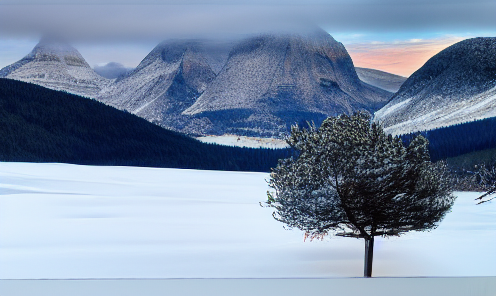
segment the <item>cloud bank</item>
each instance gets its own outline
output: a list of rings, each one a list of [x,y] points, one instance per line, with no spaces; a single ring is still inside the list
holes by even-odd
[[[135,40],[192,37],[232,36],[265,31],[284,30],[291,31],[305,27],[310,23],[318,25],[331,32],[378,32],[435,30],[440,31],[461,30],[485,30],[496,27],[496,1],[476,0],[470,2],[458,0],[419,1],[365,0],[312,0],[308,1],[290,0],[247,1],[231,0],[204,1],[194,0],[181,1],[177,0],[164,1],[152,0],[141,2],[131,0],[111,1],[100,1],[92,0],[82,1],[54,0],[50,1],[4,0],[0,6],[0,35],[56,34],[81,40]]]

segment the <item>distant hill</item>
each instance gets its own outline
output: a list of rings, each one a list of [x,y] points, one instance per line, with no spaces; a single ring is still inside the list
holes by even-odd
[[[496,116],[496,37],[468,39],[455,44],[440,52],[430,59],[418,70],[408,78],[386,106],[375,113],[374,121],[381,123],[385,127],[385,131],[392,134],[402,134],[424,130],[430,130],[441,127]]]
[[[267,171],[277,164],[277,159],[287,157],[290,150],[235,148],[211,144],[206,144],[179,133],[164,129],[136,116],[103,104],[97,101],[81,97],[64,92],[51,90],[37,85],[8,79],[0,79],[0,161],[53,162],[100,165],[119,165],[228,170]]]
[[[405,77],[401,76],[378,70],[365,68],[355,67],[356,72],[360,80],[373,86],[383,89],[392,93],[396,93],[404,82],[408,79]]]
[[[111,80],[105,78],[95,73],[78,51],[67,43],[63,41],[51,38],[43,38],[34,48],[31,52],[19,61],[0,70],[0,78],[8,78],[32,83],[56,90],[61,90],[88,97],[96,97],[100,91],[111,83]]]

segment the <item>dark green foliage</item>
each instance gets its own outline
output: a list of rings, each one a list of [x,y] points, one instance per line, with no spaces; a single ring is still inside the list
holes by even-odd
[[[105,105],[99,102],[63,92],[50,90],[37,85],[6,79],[0,79],[0,161],[53,162],[99,165],[121,165],[227,170],[260,171],[267,171],[277,163],[277,159],[290,156],[290,149],[262,149],[238,148],[202,143],[185,135],[164,129],[136,116]]]
[[[436,161],[458,156],[468,153],[482,150],[496,148],[496,117],[479,120],[455,125],[417,133],[413,133],[400,136],[406,145],[415,137],[420,134],[429,140],[429,150],[432,161]]]
[[[306,235],[316,239],[331,233],[341,236],[364,238],[367,246],[366,255],[370,260],[366,269],[365,275],[370,277],[373,240],[374,236],[396,236],[412,230],[422,231],[435,228],[439,222],[450,209],[454,201],[449,184],[445,167],[431,164],[427,148],[428,142],[424,137],[415,137],[408,147],[404,146],[400,138],[386,135],[380,126],[370,122],[370,116],[363,113],[357,113],[351,116],[345,115],[329,118],[323,122],[320,128],[301,129],[297,126],[293,127],[288,142],[300,153],[298,158],[291,158],[280,161],[277,167],[272,171],[269,185],[276,193],[269,193],[267,205],[276,209],[273,217],[289,226],[305,231]]]

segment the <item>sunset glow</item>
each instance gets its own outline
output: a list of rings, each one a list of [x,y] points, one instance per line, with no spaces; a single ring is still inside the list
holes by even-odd
[[[376,69],[395,74],[407,77],[417,70],[432,57],[444,49],[468,37],[464,37],[450,36],[446,37],[433,39],[412,39],[399,41],[385,42],[375,42],[373,41],[344,44],[348,52],[352,58],[355,66],[359,67]]]

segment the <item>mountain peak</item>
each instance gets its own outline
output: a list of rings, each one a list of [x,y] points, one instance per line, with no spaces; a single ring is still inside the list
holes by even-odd
[[[59,90],[64,90],[71,93],[89,97],[96,97],[97,93],[111,81],[96,74],[79,52],[67,42],[59,38],[44,36],[29,54],[17,62],[0,70],[0,77],[18,80],[36,84],[52,89]]]
[[[57,61],[62,62],[70,66],[75,66],[91,68],[85,60],[79,52],[79,51],[70,45],[69,43],[62,39],[51,37],[46,36],[41,38],[40,42],[35,46],[31,53],[26,56],[25,59],[32,59],[40,61]]]

